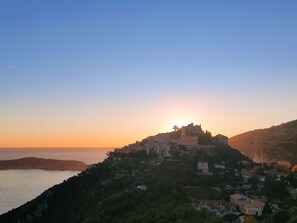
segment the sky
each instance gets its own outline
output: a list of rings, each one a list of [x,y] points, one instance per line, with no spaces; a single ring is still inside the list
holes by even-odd
[[[203,129],[211,131],[213,135],[220,133],[230,137],[243,132],[259,128],[264,128],[297,119],[297,2],[292,0],[285,1],[263,0],[239,1],[149,0],[139,1],[91,0],[87,1],[77,0],[1,0],[0,5],[0,147],[77,147],[81,146],[110,147],[120,147],[157,133],[170,131],[175,123],[181,125],[190,122],[201,124]]]

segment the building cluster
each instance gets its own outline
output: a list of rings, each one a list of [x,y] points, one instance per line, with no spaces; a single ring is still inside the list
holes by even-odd
[[[264,208],[266,204],[270,206],[272,213],[275,213],[279,211],[279,204],[277,200],[268,200],[264,193],[262,193],[265,186],[266,178],[273,179],[277,181],[282,181],[287,185],[287,189],[292,198],[297,199],[297,191],[289,182],[285,180],[289,176],[288,172],[284,169],[277,168],[279,165],[275,167],[264,168],[264,166],[258,165],[254,166],[251,162],[245,160],[238,162],[238,169],[230,168],[223,162],[221,163],[212,163],[201,160],[197,161],[197,173],[203,175],[233,175],[239,180],[234,180],[234,184],[226,181],[225,183],[211,189],[230,194],[230,207],[219,205],[213,205],[214,200],[206,200],[202,202],[194,202],[193,206],[198,210],[204,209],[217,214],[218,216],[222,216],[222,213],[229,214],[230,212],[238,216],[241,222],[245,222],[245,219],[252,216],[262,216]],[[223,212],[218,210],[224,210]]]
[[[212,163],[202,159],[197,161],[197,174],[208,176],[217,176],[232,175],[237,179],[235,185],[230,182],[226,182],[218,187],[213,189],[220,191],[227,192],[230,194],[230,202],[227,206],[225,201],[204,200],[204,201],[199,200],[192,203],[194,208],[198,210],[205,209],[215,213],[220,216],[224,216],[226,214],[235,214],[239,216],[247,216],[262,215],[266,200],[265,196],[258,198],[253,196],[251,192],[256,191],[260,192],[264,187],[266,176],[273,176],[280,180],[288,176],[289,173],[277,171],[274,169],[270,169],[266,170],[262,167],[256,166],[252,167],[251,162],[245,160],[238,162],[238,167],[236,168],[228,166],[225,162],[214,162]],[[200,125],[195,125],[191,124],[180,128],[175,128],[175,131],[168,133],[163,133],[149,137],[139,142],[126,146],[123,148],[115,151],[115,153],[128,153],[140,151],[144,151],[148,154],[152,153],[156,153],[159,158],[157,162],[161,162],[163,160],[172,156],[172,149],[179,149],[191,154],[192,151],[203,150],[211,153],[212,149],[210,148],[216,148],[217,145],[228,145],[228,137],[219,134],[213,137],[208,131],[204,132]],[[146,185],[139,185],[135,188],[139,190],[147,190]],[[256,179],[256,187],[250,179],[251,178]],[[292,194],[297,197],[297,192],[292,189]],[[119,160],[122,157],[118,156]]]
[[[189,146],[195,146],[199,144],[198,135],[187,135],[186,130],[185,126],[184,128],[183,126],[181,129],[181,132],[180,145]]]
[[[235,193],[237,194],[232,194],[230,197],[230,203],[235,207],[239,208],[239,210],[243,213],[247,215],[261,215],[265,205],[265,203],[261,201],[254,200],[242,194],[241,194]]]
[[[197,167],[198,173],[202,174],[203,175],[213,175],[213,171],[210,171],[209,163],[205,161],[197,161]],[[212,165],[212,169],[218,174],[223,175],[229,172],[230,172],[230,168],[226,168],[226,166],[224,162],[220,163],[216,163]]]
[[[214,213],[218,216],[222,217],[228,214],[233,214],[233,212],[229,205],[226,201],[220,200],[207,200],[193,199],[193,197],[191,203],[194,208],[199,211],[204,210]]]
[[[180,145],[189,146],[196,146],[205,144],[216,145],[228,145],[228,137],[227,137],[223,135],[219,134],[213,137],[211,137],[211,133],[207,131],[205,132],[202,130],[201,125],[195,125],[194,127],[193,123],[192,123],[187,126],[180,127],[181,135],[179,143]],[[205,136],[210,136],[209,142],[203,142],[198,138],[205,138]]]
[[[205,133],[202,129],[200,125],[195,125],[191,124],[184,126],[180,128],[175,127],[175,132],[165,133],[161,133],[154,136],[151,136],[139,142],[134,143],[124,147],[124,148],[115,150],[116,153],[125,153],[136,152],[141,150],[145,150],[148,153],[152,152],[156,152],[159,156],[164,157],[169,157],[170,155],[169,151],[172,146],[184,146],[188,148],[209,148],[213,147],[217,145],[228,145],[228,137],[219,134],[214,137],[211,137],[211,133],[206,131]],[[206,136],[210,139],[206,142],[201,139],[206,138]]]

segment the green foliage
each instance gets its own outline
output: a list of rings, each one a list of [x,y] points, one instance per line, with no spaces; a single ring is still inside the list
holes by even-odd
[[[54,223],[58,222],[69,223],[137,223],[174,222],[178,223],[187,222],[223,222],[219,218],[205,211],[198,212],[191,205],[191,199],[228,199],[229,194],[211,189],[227,182],[236,184],[238,180],[233,173],[220,175],[215,172],[213,176],[205,176],[197,173],[197,160],[207,161],[211,169],[217,163],[224,162],[229,169],[236,169],[238,161],[247,159],[237,151],[226,146],[221,146],[197,152],[190,152],[186,149],[184,150],[176,149],[171,151],[172,156],[171,160],[165,159],[161,161],[157,159],[158,155],[153,152],[148,154],[143,150],[131,154],[109,153],[107,159],[84,172],[78,176],[74,177],[59,185],[53,187],[32,201],[23,206],[4,215],[0,216],[0,223],[13,223],[25,221],[26,217],[30,215],[34,217],[34,223]],[[47,208],[41,212],[41,217],[33,216],[40,204],[47,203]],[[136,189],[138,185],[147,185],[147,190]]]
[[[266,196],[271,199],[278,199],[282,201],[287,199],[291,196],[290,195],[286,187],[287,187],[287,184],[284,182],[273,180],[275,179],[271,179],[267,178],[265,182],[265,186]]]
[[[297,216],[294,216],[290,218],[287,223],[297,223]]]
[[[288,219],[289,219],[288,214],[288,212],[284,210],[282,210],[280,211],[275,214],[274,213],[273,220],[274,222],[277,223],[287,223]]]
[[[292,217],[297,216],[297,207],[295,206],[294,206],[290,208],[289,211],[289,216]]]
[[[251,185],[251,189],[253,190],[257,190],[258,178],[254,176],[250,178],[249,177],[248,181]]]
[[[290,184],[291,185],[296,188],[297,188],[297,177],[295,176],[295,172],[294,174],[290,174],[289,178],[288,179],[288,180]]]
[[[269,204],[266,202],[262,212],[263,212],[264,216],[266,214],[271,214],[272,212],[272,210]]]
[[[258,166],[255,171],[256,175],[261,176],[265,175],[264,174],[264,168],[259,166]]]

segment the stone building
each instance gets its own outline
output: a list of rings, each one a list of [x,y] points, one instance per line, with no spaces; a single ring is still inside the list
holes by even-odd
[[[186,131],[186,127],[182,127],[181,130],[181,137],[180,144],[186,146],[193,146],[198,145],[198,136],[196,135],[187,135]]]

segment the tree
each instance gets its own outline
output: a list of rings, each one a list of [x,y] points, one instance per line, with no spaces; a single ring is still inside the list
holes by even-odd
[[[175,131],[179,130],[179,127],[176,125],[174,125],[173,128]]]
[[[229,222],[234,222],[238,220],[239,218],[237,215],[233,214],[228,214],[224,216],[223,215],[223,220]]]
[[[273,221],[276,223],[287,223],[288,219],[288,215],[287,211],[283,210],[280,211],[273,215]]]
[[[253,190],[257,190],[257,187],[258,181],[257,177],[253,176],[254,177],[250,177],[248,180],[248,181],[251,185],[251,189]]]
[[[269,180],[265,182],[265,186],[266,194],[269,198],[275,199],[284,200],[289,197],[290,197],[290,195],[286,187],[287,187],[285,183],[277,181]]]
[[[263,212],[264,216],[266,214],[271,214],[272,212],[272,210],[269,204],[269,203],[266,202],[264,208],[263,207]]]
[[[295,216],[296,218],[297,214],[297,207],[294,206],[290,208],[289,211],[289,216],[291,217]]]
[[[293,217],[289,219],[288,223],[297,223],[297,216],[293,216]]]
[[[290,174],[289,179],[288,179],[291,186],[295,187],[296,189],[297,185],[297,178],[293,175],[295,174]]]
[[[265,175],[264,174],[264,168],[259,166],[260,167],[257,167],[255,171],[256,173],[256,175],[261,176]]]

